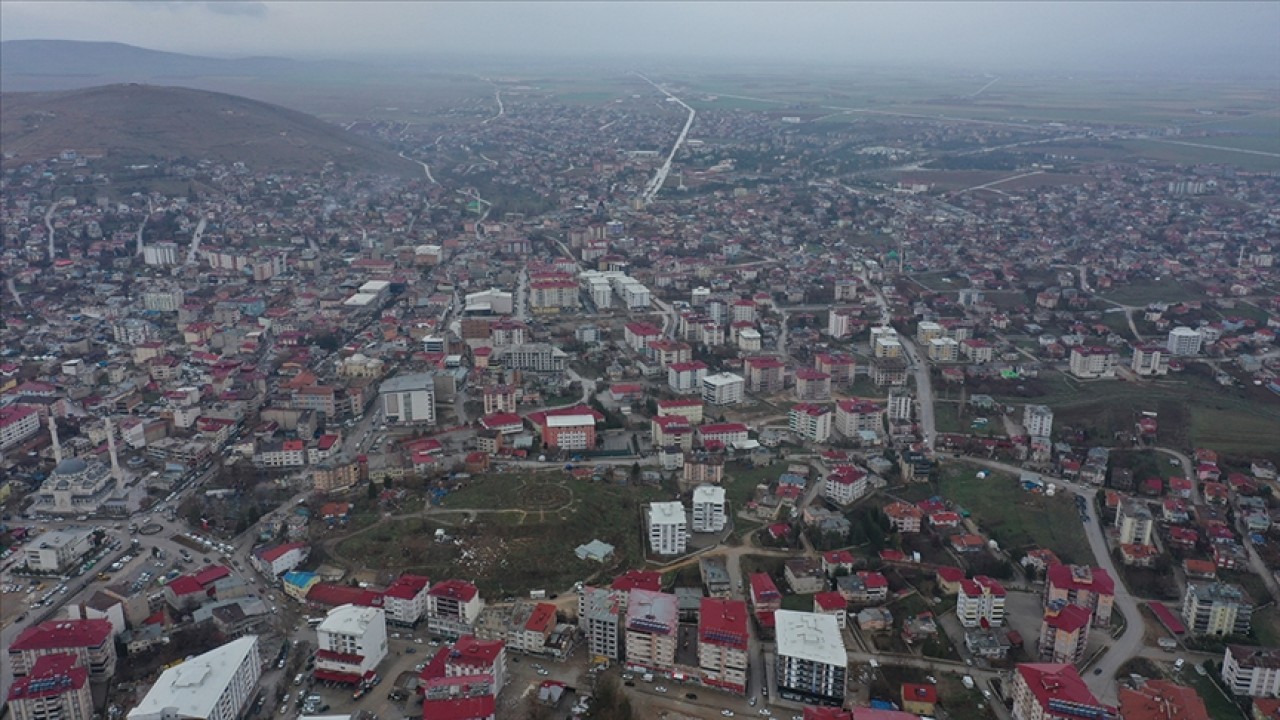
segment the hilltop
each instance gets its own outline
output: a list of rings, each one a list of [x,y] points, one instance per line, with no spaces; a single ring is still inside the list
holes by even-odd
[[[417,165],[403,159],[387,147],[301,112],[238,96],[186,88],[131,84],[106,86],[52,93],[6,93],[0,96],[0,138],[6,165],[50,157],[64,150],[99,151],[119,163],[151,162],[161,159],[183,157],[231,163],[239,161],[256,170],[318,171],[330,160],[342,170],[418,175]]]

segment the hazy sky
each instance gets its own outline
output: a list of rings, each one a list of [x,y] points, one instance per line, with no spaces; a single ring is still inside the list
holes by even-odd
[[[1280,73],[1280,2],[1034,2],[1030,0],[981,3],[940,0],[920,3],[764,2],[421,2],[159,2],[29,2],[6,0],[0,4],[0,39],[45,38],[118,41],[162,50],[215,55],[276,55],[304,58],[438,54],[506,55],[706,57],[897,64],[947,62],[978,70],[1002,66],[1140,69],[1199,67],[1215,70],[1250,69]]]

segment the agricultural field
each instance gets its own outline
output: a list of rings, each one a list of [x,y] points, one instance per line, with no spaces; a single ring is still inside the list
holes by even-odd
[[[416,572],[433,577],[463,577],[474,581],[483,593],[493,596],[517,595],[532,589],[560,590],[600,573],[641,563],[644,559],[639,526],[643,504],[665,496],[659,488],[608,484],[566,477],[557,473],[481,476],[473,479],[467,487],[448,496],[442,505],[420,516],[387,518],[338,542],[333,557],[337,561],[379,570]],[[614,562],[602,564],[577,559],[573,548],[597,538],[616,547]],[[436,530],[442,530],[451,540],[437,542]]]

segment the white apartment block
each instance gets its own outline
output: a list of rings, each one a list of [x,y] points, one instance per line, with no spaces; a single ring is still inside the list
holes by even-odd
[[[692,532],[707,533],[721,532],[728,523],[726,508],[725,488],[711,485],[699,485],[693,490],[692,505]]]
[[[1280,696],[1280,648],[1268,648],[1234,645],[1227,645],[1222,663],[1221,677],[1224,683],[1237,696],[1276,698]]]
[[[705,403],[718,406],[738,404],[743,401],[745,390],[745,379],[741,376],[726,372],[704,376],[702,380],[702,396]]]
[[[978,576],[971,580],[966,580],[961,582],[957,600],[956,615],[962,626],[968,628],[975,628],[984,626],[997,627],[1004,624],[1005,610],[1006,590],[995,580],[985,576]]]
[[[1046,438],[1051,436],[1054,415],[1052,409],[1044,405],[1028,405],[1024,407],[1023,420],[1023,426],[1028,436]]]
[[[1199,331],[1191,328],[1181,326],[1175,328],[1168,333],[1166,348],[1171,356],[1193,356],[1199,354],[1204,340],[1203,334]]]
[[[333,608],[316,628],[318,648],[316,655],[316,678],[352,683],[360,681],[371,675],[388,653],[385,612],[382,608],[366,607],[348,604]]]
[[[422,373],[397,377],[384,381],[379,387],[379,393],[382,403],[383,414],[386,422],[393,424],[425,424],[432,425],[436,423],[434,377],[430,374]]]
[[[777,640],[775,676],[777,695],[785,699],[806,704],[827,705],[842,705],[845,693],[847,654],[837,620],[833,615],[783,610],[777,610],[774,614]]]
[[[676,500],[668,502],[650,502],[648,516],[648,535],[650,550],[657,555],[682,555],[687,549],[688,531],[684,506]]]
[[[128,713],[128,720],[235,720],[241,716],[245,708],[255,695],[262,665],[257,636],[250,635],[235,640],[164,671],[139,704]]]

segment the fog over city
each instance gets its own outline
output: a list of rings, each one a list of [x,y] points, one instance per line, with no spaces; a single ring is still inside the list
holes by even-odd
[[[118,2],[5,2],[0,10],[2,39],[67,39],[123,42],[162,50],[219,55],[281,55],[299,58],[400,58],[429,55],[611,60],[616,58],[740,60],[845,63],[967,65],[979,70],[999,69],[1012,63],[1034,70],[1113,70],[1186,73],[1194,77],[1218,74],[1275,74],[1280,68],[1280,3],[1107,2],[1103,3],[760,3],[610,2],[580,3]]]

